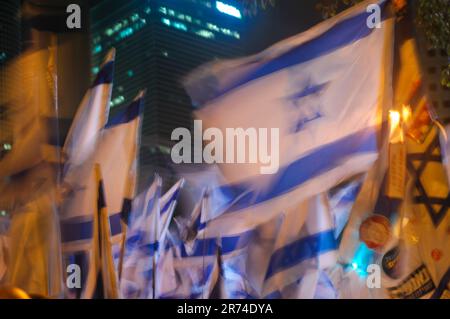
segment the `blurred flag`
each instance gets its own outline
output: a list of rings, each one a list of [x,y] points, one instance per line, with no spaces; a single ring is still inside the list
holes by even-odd
[[[408,169],[412,177],[411,199],[407,204],[411,205],[405,209],[405,229],[404,234],[405,240],[417,247],[424,268],[429,274],[429,279],[438,287],[447,275],[450,265],[450,257],[447,252],[450,245],[450,188],[442,161],[437,127],[430,122],[430,131],[421,144],[410,138],[407,139],[408,161]]]
[[[142,113],[141,109],[143,104],[143,92],[141,92],[130,105],[108,122],[93,154],[80,166],[72,166],[63,181],[70,192],[64,201],[62,213],[62,229],[63,247],[67,256],[73,258],[75,251],[80,259],[79,263],[85,264],[81,260],[88,258],[86,254],[91,248],[90,240],[92,236],[92,220],[95,210],[93,198],[96,194],[94,164],[98,163],[104,172],[104,185],[106,204],[108,208],[113,254],[116,269],[120,274],[120,259],[125,232],[123,218],[127,218],[129,206],[129,202],[134,195],[136,180],[136,172],[140,123]],[[83,269],[88,272],[87,265],[84,265]]]
[[[94,259],[92,265],[94,275],[90,277],[91,281],[87,282],[88,287],[96,287],[91,298],[100,299],[116,299],[119,297],[119,293],[117,279],[117,274],[115,270],[112,253],[111,230],[109,215],[107,209],[100,166],[99,164],[95,164],[95,169],[97,184],[97,210],[94,214],[93,227],[93,238],[94,246],[93,251]],[[95,281],[91,280],[95,277]]]
[[[325,194],[321,194],[305,201],[293,209],[286,212],[282,221],[281,226],[275,238],[275,243],[268,267],[265,273],[263,292],[263,296],[277,296],[281,298],[313,298],[321,270],[332,267],[337,263],[337,244],[334,235],[334,220],[330,210],[328,200]],[[283,289],[297,282],[301,283],[292,291],[288,292]],[[302,293],[307,290],[308,294]]]
[[[169,227],[177,202],[180,192],[184,184],[184,179],[180,179],[177,183],[172,186],[161,198],[160,203],[160,212],[161,216],[160,218],[161,222],[158,237],[161,243],[165,242],[165,237],[167,234]]]
[[[361,189],[365,176],[357,176],[345,182],[340,184],[327,192],[331,212],[334,219],[335,231],[334,235],[337,240],[340,236],[348,221],[350,216],[350,213],[354,204],[358,194]]]
[[[12,219],[8,234],[9,238],[8,254],[8,269],[6,275],[5,283],[12,286],[19,287],[27,292],[55,298],[61,298],[63,294],[63,281],[62,262],[60,242],[61,242],[58,215],[56,208],[58,202],[51,191],[31,201],[12,212]]]
[[[111,49],[106,56],[94,81],[91,87],[86,93],[79,106],[68,133],[64,146],[64,151],[67,161],[64,173],[68,173],[72,166],[78,166],[84,163],[91,155],[95,150],[102,129],[106,124],[108,119],[114,69],[115,49]]]
[[[207,189],[191,214],[191,219],[187,226],[189,229],[187,238],[181,242],[178,250],[179,254],[172,262],[177,280],[175,289],[159,296],[161,298],[194,299],[205,299],[210,298],[217,281],[219,274],[219,246],[217,238],[201,237],[188,238],[198,233],[198,228],[202,215],[204,215],[206,210],[209,206],[209,195]]]
[[[205,128],[215,127],[226,133],[226,128],[261,129],[279,128],[279,155],[280,169],[274,175],[262,175],[260,170],[265,164],[261,160],[254,164],[222,164],[221,169],[239,198],[228,208],[226,213],[212,221],[209,229],[223,235],[230,229],[243,231],[256,224],[269,220],[285,207],[279,207],[288,201],[292,206],[304,199],[325,191],[344,179],[369,169],[377,158],[382,119],[391,103],[389,84],[392,64],[393,20],[387,12],[386,1],[376,1],[382,8],[381,28],[369,28],[367,23],[370,13],[366,12],[367,5],[374,1],[366,1],[303,33],[281,42],[259,54],[247,58],[210,65],[194,73],[185,81],[185,85],[193,100],[206,105],[196,113]],[[259,151],[273,149],[272,160],[276,157],[277,143],[267,144],[260,140]],[[355,84],[349,94],[348,86],[350,82]],[[250,149],[247,144],[245,151]]]
[[[55,90],[56,84],[55,46],[46,50],[26,51],[4,68],[4,76],[9,79],[9,85],[0,90],[0,99],[6,110],[10,119],[14,137],[11,150],[0,160],[0,190],[2,194],[0,201],[0,207],[10,211],[18,209],[27,203],[36,199],[47,192],[54,192],[56,187],[59,165],[61,163],[58,124]],[[9,177],[2,181],[5,176]]]
[[[127,234],[120,288],[122,298],[135,298],[144,299],[149,297],[153,298],[154,288],[154,272],[156,260],[155,254],[158,252],[158,225],[160,221],[160,197],[162,181],[160,177],[156,175],[152,185],[133,200],[132,209],[130,217],[131,221]]]
[[[44,158],[44,146],[49,143],[56,127],[51,126],[55,116],[54,109],[53,91],[54,82],[47,80],[53,76],[54,71],[51,66],[52,62],[52,50],[26,51],[6,67],[4,76],[12,82],[0,91],[1,103],[6,106],[10,115],[13,131],[13,147],[0,162],[0,177],[10,176],[31,168],[40,163]]]
[[[141,90],[130,104],[108,122],[101,137],[94,156],[95,162],[100,163],[104,177],[105,196],[111,223],[111,232],[113,243],[113,253],[116,266],[120,274],[121,260],[121,255],[126,234],[126,227],[130,207],[130,203],[135,194],[139,148],[140,142],[140,132],[143,113],[144,98],[145,92]]]
[[[9,241],[8,235],[7,235],[10,223],[10,221],[9,217],[5,216],[0,216],[0,282],[2,282],[3,278],[5,275],[7,268],[8,259]]]

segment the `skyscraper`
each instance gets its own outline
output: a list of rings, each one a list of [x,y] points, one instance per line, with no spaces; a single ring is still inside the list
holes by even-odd
[[[140,89],[147,89],[143,127],[140,168],[141,185],[157,171],[165,177],[171,177],[168,163],[171,143],[170,138],[172,130],[177,127],[192,127],[192,105],[180,82],[185,75],[199,65],[217,58],[227,58],[240,56],[244,53],[240,44],[243,25],[243,17],[236,4],[228,0],[219,1],[211,0],[136,0],[129,1],[113,0],[104,0],[91,9],[91,35],[93,76],[97,72],[103,56],[109,48],[115,47],[117,51],[113,93],[112,98],[112,112],[126,105]]]

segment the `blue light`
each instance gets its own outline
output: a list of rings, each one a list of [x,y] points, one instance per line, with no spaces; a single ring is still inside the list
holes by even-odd
[[[219,1],[216,1],[216,6],[217,10],[221,12],[232,16],[241,19],[242,17],[241,12],[235,7],[224,3]]]
[[[367,276],[367,266],[373,262],[374,254],[374,252],[367,247],[364,243],[361,243],[357,250],[356,251],[355,255],[351,264],[351,268],[360,276],[363,277]]]

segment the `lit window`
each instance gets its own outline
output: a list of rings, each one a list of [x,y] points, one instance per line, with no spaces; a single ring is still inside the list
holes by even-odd
[[[205,38],[212,39],[214,38],[214,34],[210,31],[202,29],[195,32],[195,33],[200,36]]]
[[[168,15],[173,16],[175,16],[175,14],[174,10],[169,9],[168,11]]]
[[[151,12],[151,8],[150,7],[146,7],[144,10],[144,11],[146,14],[150,14]]]
[[[4,143],[6,144],[3,144],[3,149],[6,150],[11,150],[12,149],[12,145],[8,143]]]
[[[163,24],[168,25],[166,26],[170,26],[171,25],[171,21],[170,20],[166,18],[162,18],[161,20]]]
[[[0,216],[4,217],[7,216],[7,212],[4,210],[0,210]]]
[[[120,32],[119,36],[121,37],[119,38],[124,38],[129,36],[133,34],[133,29],[130,27],[129,27],[124,30]]]
[[[113,107],[118,105],[124,102],[125,99],[124,96],[121,95],[115,98],[111,101],[110,106]]]
[[[94,67],[93,66],[92,71],[93,74],[97,74],[99,71],[99,67]]]
[[[128,77],[133,77],[134,75],[134,74],[133,70],[128,70],[127,73]]]
[[[192,22],[192,17],[188,15],[186,15],[185,18],[186,21],[191,22]]]
[[[169,55],[167,51],[163,50],[162,52],[161,50],[161,54],[166,57],[170,56]]]
[[[174,22],[173,25],[173,27],[180,30],[187,31],[187,27],[184,23],[178,22]]]
[[[225,28],[221,28],[222,33],[226,34],[227,35],[231,35],[231,31],[230,30]]]
[[[131,21],[134,22],[138,20],[139,19],[139,15],[136,13],[131,16]]]
[[[164,14],[167,14],[167,10],[166,7],[159,7],[159,10],[158,11]]]
[[[214,24],[208,23],[206,25],[208,29],[213,30],[218,32],[219,30],[218,26]]]
[[[114,31],[119,31],[122,27],[122,23],[121,22],[117,23],[114,27]]]
[[[185,20],[185,15],[183,14],[177,14],[177,18],[181,20]]]
[[[105,32],[105,33],[107,36],[111,36],[114,32],[111,28],[108,28]]]
[[[241,12],[235,7],[224,3],[219,1],[216,1],[216,6],[217,10],[225,14],[241,19],[242,17]]]
[[[93,50],[93,54],[96,54],[102,51],[102,46],[100,45],[96,45]]]

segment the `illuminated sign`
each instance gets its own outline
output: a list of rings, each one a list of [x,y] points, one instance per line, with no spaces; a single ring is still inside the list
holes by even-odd
[[[219,1],[216,1],[216,6],[217,10],[225,14],[227,14],[240,19],[242,18],[241,13],[236,7],[229,5]]]

